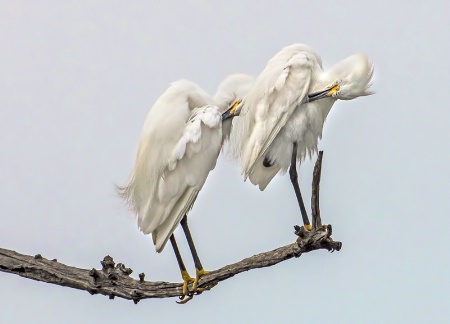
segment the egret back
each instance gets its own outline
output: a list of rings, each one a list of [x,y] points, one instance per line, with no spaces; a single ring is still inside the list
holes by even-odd
[[[309,88],[311,81],[317,70],[321,70],[321,61],[319,56],[308,46],[301,44],[294,44],[283,49],[272,58],[260,75],[244,100],[244,107],[241,112],[240,117],[236,120],[231,138],[232,154],[241,161],[242,171],[245,178],[251,173],[257,161],[263,158],[269,147],[281,129],[286,123],[297,106],[303,102]]]

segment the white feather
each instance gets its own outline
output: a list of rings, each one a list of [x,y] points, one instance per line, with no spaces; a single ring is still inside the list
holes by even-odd
[[[210,98],[200,87],[190,81],[182,80],[173,83],[155,103],[148,114],[141,136],[135,166],[131,180],[126,186],[118,188],[121,196],[127,200],[137,215],[138,225],[141,231],[152,236],[157,251],[161,252],[171,235],[182,219],[191,209],[199,192],[203,186],[209,173],[214,168],[222,146],[223,138],[222,127],[222,114],[230,104],[244,96],[243,90],[249,90],[248,82],[253,82],[252,77],[241,75],[233,75],[225,79],[214,99]]]
[[[248,177],[252,183],[259,186],[260,190],[264,190],[277,173],[287,171],[291,163],[291,158],[294,142],[298,143],[297,161],[301,161],[307,156],[316,153],[318,142],[322,135],[323,125],[332,106],[337,99],[350,100],[357,97],[371,94],[370,87],[373,74],[373,65],[364,54],[355,54],[343,60],[327,71],[323,72],[321,57],[305,44],[294,44],[284,48],[269,61],[266,67],[258,77],[254,85],[244,99],[240,117],[234,121],[234,129],[230,137],[232,155],[240,161],[244,178]],[[336,84],[340,85],[340,90],[332,97],[322,99],[312,102],[307,102],[306,95],[324,90]],[[268,160],[272,166],[268,167],[263,166],[263,160]]]

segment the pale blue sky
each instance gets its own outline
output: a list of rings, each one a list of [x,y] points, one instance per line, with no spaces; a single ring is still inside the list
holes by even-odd
[[[113,184],[125,182],[131,172],[139,135],[147,111],[172,80],[191,79],[213,94],[222,77],[238,71],[257,75],[280,48],[298,41],[309,44],[321,54],[325,68],[354,52],[365,51],[376,65],[375,96],[335,104],[326,123],[320,149],[325,150],[321,190],[321,208],[324,221],[334,226],[334,238],[343,242],[343,250],[332,254],[320,250],[266,269],[250,271],[226,281],[182,307],[173,299],[145,300],[136,305],[128,301],[103,297],[0,273],[0,323],[123,323],[172,323],[176,321],[203,323],[298,323],[445,323],[450,314],[450,260],[447,246],[450,184],[447,87],[450,83],[449,6],[443,0],[417,4],[404,1],[246,1],[0,1],[0,246],[33,255],[39,253],[67,264],[85,268],[100,267],[99,261],[108,254],[151,280],[180,281],[177,263],[170,247],[157,255],[149,238],[139,232],[134,219],[114,193]],[[263,192],[241,180],[237,166],[222,158],[212,172],[191,213],[190,224],[202,262],[207,269],[215,269],[248,256],[295,241],[292,226],[301,220],[288,177],[279,177]],[[308,203],[313,162],[305,162],[300,169],[301,184]],[[184,255],[189,256],[182,233],[176,232]]]

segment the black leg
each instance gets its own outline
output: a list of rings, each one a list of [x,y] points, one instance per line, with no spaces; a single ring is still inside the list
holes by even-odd
[[[200,277],[208,273],[206,270],[204,270],[199,258],[192,238],[187,222],[187,216],[184,216],[182,220],[181,221],[181,225],[185,233],[188,243],[194,262],[196,270],[196,276],[194,280],[194,282],[192,286],[192,290],[197,293],[201,293],[204,289],[205,288],[198,288],[198,284]]]
[[[291,159],[291,163],[289,171],[290,177],[297,199],[301,212],[303,220],[304,226],[305,224],[306,229],[311,229],[311,227],[306,210],[300,190],[300,188],[298,182],[298,175],[296,167],[297,159],[297,150],[298,146],[297,142],[293,142],[293,150]]]
[[[187,222],[187,216],[186,217],[185,215],[181,221],[181,225],[185,234],[188,243],[194,262],[195,266],[197,270],[203,270],[203,268],[199,258],[193,241]]]
[[[170,237],[170,241],[172,245],[180,270],[182,273],[186,271],[186,268],[183,261],[179,250],[174,236],[173,233]]]
[[[192,279],[186,269],[176,242],[174,235],[172,234],[170,238],[170,241],[172,245],[181,273],[183,280],[183,285],[182,294],[180,297],[182,303],[189,301],[192,298],[185,299],[185,297],[188,293],[188,284],[189,282],[194,280],[193,277]]]

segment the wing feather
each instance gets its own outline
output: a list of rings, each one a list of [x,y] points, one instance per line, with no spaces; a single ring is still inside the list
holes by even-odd
[[[260,75],[252,89],[245,100],[245,110],[241,113],[242,119],[235,124],[243,129],[237,131],[240,143],[240,156],[243,168],[244,177],[247,178],[254,168],[255,162],[262,158],[278,133],[290,117],[297,106],[302,103],[309,89],[314,63],[310,58],[310,54],[304,51],[295,52],[283,50],[269,61],[265,69]]]
[[[179,188],[174,196],[160,194],[160,198],[164,198],[163,210],[162,214],[165,215],[158,226],[153,229],[146,230],[152,232],[155,245],[158,252],[162,250],[173,232],[181,220],[190,210],[199,192],[203,186],[210,171],[215,167],[218,156],[220,152],[222,142],[221,121],[221,115],[217,107],[213,106],[194,109],[190,119],[187,124],[184,133],[179,142],[183,146],[185,145],[184,155],[178,159],[176,166],[173,170],[165,169],[163,178],[168,179],[169,183],[164,183],[164,189],[169,191],[174,187]],[[179,157],[178,153],[174,154]]]
[[[209,173],[214,167],[221,148],[222,135],[221,124],[221,115],[217,107],[207,105],[211,100],[197,85],[188,81],[177,81],[158,99],[148,114],[142,133],[133,175],[128,185],[118,188],[119,192],[129,203],[137,215],[139,228],[146,234],[153,233],[153,238],[158,252],[162,251],[165,244],[183,216],[191,209],[197,195],[204,183]]]

